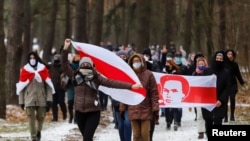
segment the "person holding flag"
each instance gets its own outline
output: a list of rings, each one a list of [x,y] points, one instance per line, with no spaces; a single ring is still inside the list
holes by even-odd
[[[212,74],[216,75],[217,79],[216,80],[216,90],[217,98],[215,107],[212,111],[208,111],[207,109],[202,107],[202,115],[205,121],[205,124],[206,134],[208,134],[208,128],[214,125],[222,125],[222,121],[225,116],[225,113],[227,109],[228,96],[229,96],[231,90],[231,86],[230,73],[228,69],[226,69],[224,65],[226,56],[225,57],[224,51],[217,51],[214,55],[212,59],[211,67],[208,68],[204,70],[204,75],[212,75]]]
[[[96,70],[93,62],[90,57],[82,57],[79,63],[79,69],[74,70],[69,66],[68,57],[68,50],[71,44],[71,39],[65,39],[64,43],[64,47],[62,51],[62,64],[65,74],[71,78],[74,84],[75,97],[74,102],[75,116],[78,127],[83,137],[83,141],[92,141],[96,129],[98,125],[100,120],[101,106],[99,100],[98,90],[101,85],[112,88],[116,88],[133,90],[141,88],[143,86],[140,84],[133,84],[120,81],[116,80],[112,80],[107,78],[103,76]]]
[[[129,58],[128,62],[129,66],[131,66],[141,82],[144,88],[146,88],[146,96],[144,100],[140,103],[136,105],[129,105],[122,103],[121,103],[119,108],[121,117],[123,117],[126,110],[127,109],[128,109],[128,113],[129,119],[131,123],[133,135],[133,141],[150,141],[150,131],[151,121],[153,118],[153,116],[156,121],[159,119],[159,96],[156,79],[155,78],[152,71],[148,70],[147,67],[146,62],[142,54],[139,54],[135,53]]]

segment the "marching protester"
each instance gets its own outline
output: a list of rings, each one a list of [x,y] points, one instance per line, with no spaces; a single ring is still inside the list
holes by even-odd
[[[74,89],[74,85],[72,81],[71,81],[67,75],[64,76],[65,80],[66,79],[65,83],[66,81],[64,88],[65,86],[67,98],[68,109],[69,115],[69,123],[73,123],[72,122],[76,123],[74,112],[73,103],[74,105],[74,94],[75,96]],[[74,71],[75,70],[78,68],[79,68],[80,55],[78,54],[77,54],[73,56],[72,61],[70,64],[70,65]]]
[[[202,139],[204,138],[205,128],[205,122],[202,116],[202,114],[201,107],[196,107],[196,112],[197,122],[198,138],[198,139]],[[195,60],[196,64],[196,68],[192,75],[195,76],[200,76],[204,75],[204,71],[207,67],[208,69],[208,64],[206,59],[207,58],[199,56],[201,57],[197,57],[196,62]]]
[[[62,112],[63,120],[66,120],[67,116],[67,109],[65,101],[65,90],[62,85],[62,79],[64,75],[63,72],[61,64],[61,55],[59,54],[55,54],[53,57],[52,62],[53,63],[48,65],[49,72],[51,76],[51,79],[55,88],[56,93],[53,95],[52,110],[53,117],[52,121],[58,121],[58,105],[59,105]]]
[[[44,119],[46,115],[46,112],[48,112],[52,102],[52,94],[55,93],[54,87],[52,81],[51,82],[49,71],[40,58],[35,52],[30,52],[28,55],[27,61],[28,63],[22,67],[20,74],[19,81],[17,84],[17,93],[19,96],[19,104],[23,110],[25,110],[28,118],[30,134],[32,141],[40,141],[41,137],[41,133],[43,126]]]
[[[225,63],[225,67],[229,70],[230,74],[230,76],[229,74],[232,83],[231,84],[231,91],[229,95],[230,105],[230,121],[235,121],[235,106],[236,100],[235,98],[238,91],[238,88],[237,79],[241,85],[245,85],[243,84],[245,83],[241,75],[239,67],[237,62],[235,61],[236,57],[236,52],[234,50],[230,49],[229,49],[225,51],[226,58]],[[226,108],[226,110],[224,122],[228,122],[228,108]]]
[[[128,63],[132,68],[138,77],[146,91],[146,96],[144,100],[140,103],[136,105],[128,105],[121,103],[120,107],[120,111],[121,117],[124,117],[124,112],[125,114],[126,109],[128,109],[128,113],[129,119],[131,122],[132,129],[133,135],[133,141],[150,141],[150,131],[151,121],[154,115],[156,121],[158,120],[159,116],[159,105],[158,101],[159,99],[157,85],[156,81],[153,74],[150,70],[147,69],[146,62],[142,54],[135,53],[129,58]]]
[[[212,126],[213,125],[222,125],[222,121],[225,116],[227,105],[228,100],[227,100],[231,90],[231,81],[229,76],[230,74],[230,72],[224,67],[225,57],[224,51],[217,51],[214,55],[212,59],[211,65],[212,66],[207,69],[204,70],[204,74],[207,75],[216,75],[217,79],[216,80],[216,88],[217,98],[216,107],[211,111],[208,110],[204,108],[202,108],[202,114],[205,121],[205,125],[206,133],[208,133],[208,128]]]
[[[177,115],[180,115],[180,108],[171,108],[167,107],[169,108],[165,108],[165,120],[167,124],[166,129],[169,130],[170,130],[171,126],[174,120],[174,130],[177,131],[178,127],[178,122],[180,125],[179,121],[180,123],[180,116]],[[167,60],[165,64],[165,68],[164,68],[163,72],[170,74],[174,74],[175,75],[180,74],[179,66],[172,60]]]
[[[127,108],[124,112],[124,114],[122,118],[120,115],[120,110],[119,112],[120,102],[113,99],[112,100],[112,106],[114,111],[112,112],[115,112],[115,119],[119,133],[120,141],[131,141],[132,134],[132,130],[130,121],[128,117],[128,112]],[[119,50],[116,54],[117,55],[126,62],[128,61],[128,56],[127,51],[123,50]]]
[[[162,71],[160,69],[160,63],[155,60],[152,59],[151,49],[149,48],[145,48],[142,52],[142,54],[146,62],[146,66],[148,70],[149,68],[149,70],[154,72],[158,72]],[[153,117],[151,121],[150,132],[150,141],[154,140],[153,139],[153,135],[155,127],[155,124],[159,124],[159,122],[158,117],[157,117],[153,115]]]
[[[174,55],[174,56],[173,60],[176,65],[178,66],[178,70],[179,72],[175,74],[182,75],[187,75],[188,69],[188,67],[182,63],[182,52],[178,50],[177,50]],[[174,126],[174,130],[177,130],[178,127],[181,127],[182,111],[182,107],[178,107],[180,108],[177,108],[175,112],[176,112],[176,118],[175,122],[176,121]]]
[[[64,43],[64,47],[62,51],[62,64],[65,74],[71,78],[74,84],[75,99],[74,102],[75,116],[78,127],[83,137],[83,141],[92,141],[96,129],[98,125],[100,120],[101,108],[99,101],[98,94],[98,89],[100,85],[108,87],[118,88],[125,89],[138,89],[142,87],[141,84],[132,84],[108,79],[100,75],[95,68],[92,59],[88,57],[82,57],[79,63],[79,67],[77,70],[73,70],[69,65],[68,58],[67,60],[68,54],[68,50],[71,44],[71,39],[65,39]]]

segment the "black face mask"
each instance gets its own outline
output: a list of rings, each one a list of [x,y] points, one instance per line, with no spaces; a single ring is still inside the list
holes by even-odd
[[[223,68],[224,66],[223,67],[223,62],[221,61],[215,61],[215,66],[214,64],[216,70],[217,69],[218,70],[219,68],[219,70]]]
[[[56,66],[60,66],[60,60],[54,60],[54,65]]]
[[[83,69],[92,69],[92,67],[86,66],[82,67],[79,68]]]

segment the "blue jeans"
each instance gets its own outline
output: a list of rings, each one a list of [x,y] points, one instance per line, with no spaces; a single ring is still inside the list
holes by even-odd
[[[118,128],[120,139],[120,141],[131,141],[132,132],[130,120],[128,118],[128,111],[125,111],[124,115],[125,119],[126,120],[121,119],[120,114],[120,113],[116,111],[115,114],[118,124]]]

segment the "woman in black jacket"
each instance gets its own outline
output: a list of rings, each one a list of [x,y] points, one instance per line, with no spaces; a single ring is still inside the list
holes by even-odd
[[[216,75],[217,78],[216,83],[216,87],[217,99],[215,107],[212,111],[210,111],[204,108],[202,108],[202,114],[205,121],[206,134],[207,132],[208,134],[208,128],[212,126],[213,125],[222,125],[222,121],[225,115],[226,110],[227,106],[227,102],[228,96],[231,90],[231,83],[229,75],[230,75],[229,71],[224,67],[225,55],[223,51],[217,51],[212,59],[211,68],[204,70],[204,74],[209,75]]]
[[[235,60],[236,56],[235,50],[229,49],[225,51],[226,58],[225,63],[225,67],[229,70],[230,74],[231,84],[231,91],[229,95],[230,103],[230,121],[235,121],[235,115],[234,117],[235,109],[235,98],[238,91],[237,80],[238,80],[241,85],[245,85],[243,84],[245,83],[241,75],[238,64]],[[225,114],[225,117],[224,122],[228,122],[228,107]]]

